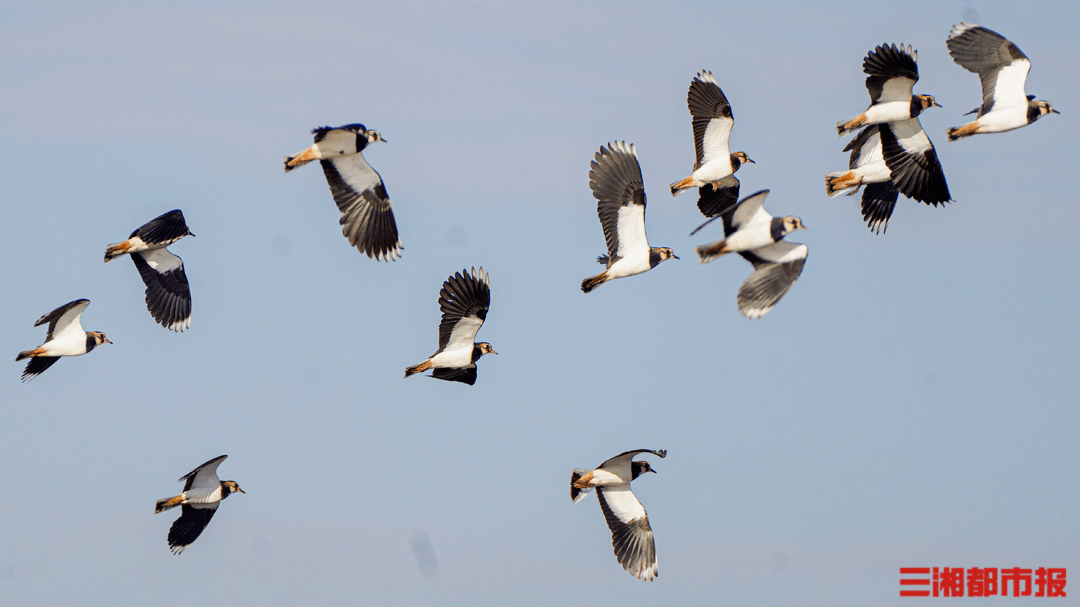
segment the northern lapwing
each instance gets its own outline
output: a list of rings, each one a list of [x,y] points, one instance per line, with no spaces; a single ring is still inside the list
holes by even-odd
[[[909,46],[891,44],[880,45],[868,53],[863,63],[863,69],[867,76],[865,83],[871,98],[871,104],[865,112],[836,124],[838,135],[844,136],[865,125],[899,121],[915,118],[923,111],[933,106],[941,107],[931,95],[913,95],[912,88],[918,80],[917,53]]]
[[[861,205],[863,218],[871,229],[877,233],[885,232],[899,193],[891,181],[891,171],[885,163],[879,131],[879,124],[866,127],[844,148],[845,152],[850,151],[849,170],[826,174],[826,191],[831,198],[845,193],[849,196],[856,194],[864,185]]]
[[[631,490],[631,482],[645,472],[655,472],[647,461],[633,461],[634,456],[644,453],[649,453],[662,458],[666,457],[666,450],[639,449],[622,453],[606,461],[593,470],[575,469],[572,474],[570,491],[572,502],[577,503],[594,489],[612,535],[612,543],[618,562],[633,576],[643,581],[651,581],[658,575],[657,560],[653,534],[646,511]]]
[[[490,304],[489,276],[482,269],[458,272],[444,281],[439,296],[439,301],[442,317],[439,328],[439,349],[424,362],[406,368],[405,377],[433,369],[431,377],[473,385],[477,378],[476,361],[485,354],[497,354],[488,342],[474,343],[475,336],[485,320]]]
[[[646,199],[641,171],[634,145],[623,142],[616,142],[600,148],[591,164],[589,176],[591,189],[598,202],[597,210],[607,244],[608,254],[599,256],[596,261],[607,266],[605,272],[582,280],[581,291],[588,293],[604,282],[645,272],[668,259],[678,259],[668,247],[649,247],[645,230],[645,215]]]
[[[186,236],[195,236],[189,230],[181,210],[177,209],[166,213],[148,222],[133,232],[126,241],[106,246],[104,261],[107,263],[124,254],[129,254],[146,286],[145,301],[148,309],[155,321],[168,329],[180,332],[190,328],[192,303],[189,285],[181,258],[169,252],[166,247]]]
[[[35,349],[19,352],[15,361],[30,358],[21,378],[23,382],[29,381],[46,370],[63,356],[77,356],[85,354],[103,343],[111,343],[103,333],[95,331],[85,332],[81,324],[81,316],[90,302],[88,299],[78,299],[56,309],[38,319],[34,325],[39,326],[47,322],[48,328],[45,343]]]
[[[743,163],[754,163],[745,152],[730,153],[729,148],[729,137],[733,124],[733,116],[729,102],[710,71],[703,71],[694,78],[688,90],[687,103],[692,119],[695,147],[695,158],[694,169],[691,175],[671,185],[672,196],[676,196],[685,190],[694,187],[699,187],[699,210],[707,217],[713,217],[738,200],[740,181],[733,175]]]
[[[402,248],[388,195],[381,177],[367,162],[362,153],[369,144],[385,140],[378,131],[368,129],[362,124],[349,124],[339,127],[321,127],[313,130],[314,144],[300,153],[284,158],[285,173],[314,160],[320,161],[333,197],[342,215],[339,222],[343,227],[343,234],[351,244],[369,257],[381,261],[394,261],[401,255]]]
[[[755,271],[744,282],[738,292],[737,301],[740,312],[748,318],[759,318],[768,313],[793,285],[802,272],[808,252],[807,245],[783,241],[784,236],[798,229],[806,229],[799,217],[773,217],[762,206],[770,190],[763,190],[744,199],[734,208],[720,215],[724,225],[725,239],[720,241],[701,246],[696,249],[703,264],[729,253],[738,253],[753,265]]]
[[[180,495],[156,501],[155,513],[160,513],[178,506],[182,506],[182,514],[171,526],[168,536],[168,544],[172,552],[178,555],[197,539],[207,526],[217,510],[219,503],[233,493],[245,493],[235,481],[220,481],[217,474],[218,467],[228,456],[222,455],[208,461],[180,478],[177,482],[185,482],[184,490]]]
[[[1016,45],[992,30],[970,23],[963,22],[954,26],[946,43],[954,62],[969,71],[978,74],[982,85],[983,104],[967,114],[977,113],[977,120],[961,126],[948,128],[947,134],[950,141],[981,133],[1000,133],[1025,126],[1050,113],[1060,114],[1049,102],[1035,99],[1033,95],[1026,95],[1025,84],[1031,65],[1030,60]]]

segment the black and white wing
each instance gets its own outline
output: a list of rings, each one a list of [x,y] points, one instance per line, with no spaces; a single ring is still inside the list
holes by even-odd
[[[865,183],[861,200],[861,209],[863,218],[871,230],[880,233],[886,231],[888,222],[894,209],[899,193],[890,181]],[[878,124],[873,124],[863,129],[843,150],[851,152],[849,160],[849,169],[854,170],[870,164],[884,162],[883,151]]]
[[[603,469],[621,466],[629,467],[630,463],[635,456],[644,453],[650,453],[662,458],[666,457],[666,450],[659,450],[639,449],[625,452],[610,458],[597,467],[597,469]]]
[[[706,217],[710,218],[720,215],[725,211],[732,208],[737,204],[740,188],[740,182],[733,174],[725,177],[717,184],[707,184],[699,188],[699,196],[698,207],[700,212]]]
[[[891,172],[893,185],[903,194],[918,201],[936,206],[951,200],[946,180],[935,150],[917,118],[903,120],[879,125],[884,159]]]
[[[210,460],[206,462],[187,474],[178,479],[178,482],[185,481],[184,492],[188,491],[194,488],[207,488],[212,489],[220,486],[220,481],[217,475],[217,470],[219,466],[227,457],[227,455],[222,455]]]
[[[762,190],[749,196],[743,200],[733,209],[729,210],[721,215],[724,222],[725,236],[729,235],[749,223],[771,220],[772,216],[762,207],[770,190]]]
[[[607,523],[612,533],[612,544],[619,563],[632,575],[643,581],[652,581],[658,574],[657,561],[653,533],[645,510],[631,490],[629,483],[621,485],[601,486],[596,488],[598,498]]]
[[[733,123],[733,117],[728,100],[710,72],[704,70],[694,78],[688,91],[687,102],[692,118],[696,156],[694,171],[717,158],[725,158],[729,156],[729,138]]]
[[[148,246],[168,245],[191,234],[181,210],[177,209],[161,215],[145,224],[133,232],[129,238],[137,237]]]
[[[181,258],[171,253],[165,247],[130,254],[137,268],[146,287],[145,300],[148,309],[155,321],[170,330],[181,332],[191,327],[191,295],[189,285]]]
[[[645,231],[645,215],[646,199],[641,172],[634,145],[623,142],[613,142],[597,151],[589,173],[590,185],[594,196],[598,201],[598,214],[603,229],[611,264],[634,251],[647,251],[649,247]]]
[[[880,45],[866,56],[863,63],[863,70],[868,76],[865,83],[873,104],[901,101],[906,102],[911,101],[913,85],[918,81],[917,54],[908,46],[891,44],[889,45]]]
[[[695,234],[717,219],[722,220],[726,237],[730,235],[751,221],[763,221],[773,218],[763,207],[764,202],[770,190],[762,190],[747,197],[735,205],[729,205],[718,215],[712,217],[691,232],[691,236]]]
[[[478,272],[474,267],[469,271],[457,272],[443,283],[439,296],[439,302],[442,318],[439,328],[439,351],[469,347],[474,347],[475,336],[485,320],[490,304],[490,296],[489,275],[485,273],[481,267]],[[475,368],[472,378],[475,382]]]
[[[1017,46],[996,32],[974,24],[964,22],[954,26],[946,43],[954,62],[967,70],[979,75],[982,87],[983,102],[977,113],[980,117],[990,111],[996,104],[1026,106],[1028,101],[1025,92],[1026,79],[1031,66],[1030,61]]]
[[[85,335],[81,322],[81,316],[90,302],[88,299],[79,299],[68,303],[44,315],[35,322],[34,327],[49,323],[46,338],[46,343],[62,336],[66,341],[68,335],[74,335],[80,337]]]
[[[177,555],[181,553],[191,544],[195,541],[207,526],[214,515],[219,504],[217,503],[196,506],[187,504],[182,505],[181,515],[171,526],[168,536],[168,544],[172,552]]]
[[[793,285],[802,272],[808,250],[806,245],[781,240],[765,247],[739,253],[754,266],[755,270],[741,286],[737,296],[738,306],[742,314],[748,318],[759,318],[768,313]]]
[[[401,255],[402,246],[400,242],[389,198],[381,178],[359,152],[320,160],[333,197],[342,215],[339,222],[343,227],[343,234],[351,244],[369,257],[381,261],[394,261]]]

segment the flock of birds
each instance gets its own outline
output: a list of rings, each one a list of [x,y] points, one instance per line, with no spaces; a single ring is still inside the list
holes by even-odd
[[[708,219],[691,236],[719,217],[723,223],[724,239],[695,248],[702,263],[736,252],[753,265],[754,271],[738,290],[739,310],[750,319],[767,314],[800,277],[808,252],[807,246],[783,240],[790,232],[806,228],[799,217],[774,217],[763,208],[768,189],[739,200],[740,181],[734,176],[742,165],[753,162],[745,152],[730,152],[729,137],[733,124],[732,108],[711,72],[700,72],[690,84],[687,101],[692,120],[696,157],[691,175],[670,185],[673,197],[692,187],[699,190],[698,210]],[[917,53],[908,46],[889,44],[870,50],[863,63],[871,104],[863,113],[836,124],[839,136],[859,132],[843,151],[851,151],[848,170],[826,174],[827,195],[862,193],[862,214],[870,229],[879,234],[886,229],[899,195],[936,206],[952,199],[932,142],[920,125],[919,114],[932,107],[941,107],[932,96],[912,94],[918,78]],[[286,172],[318,159],[341,214],[344,237],[361,252],[379,261],[395,261],[403,252],[388,194],[380,176],[361,154],[369,144],[385,141],[379,132],[358,124],[314,129],[314,144],[284,161]],[[635,146],[615,141],[597,151],[588,175],[608,251],[597,259],[606,269],[581,281],[581,291],[588,293],[607,281],[644,273],[667,259],[678,259],[669,247],[650,247],[645,232],[646,195]],[[1003,132],[1023,127],[1056,110],[1024,92],[1030,62],[1017,46],[995,32],[966,22],[954,27],[945,43],[956,64],[980,76],[983,98],[974,121],[947,130],[950,142],[977,134]],[[609,527],[617,560],[632,575],[648,582],[658,573],[653,534],[645,510],[630,489],[631,482],[645,472],[655,472],[648,462],[632,460],[645,452],[664,458],[667,452],[641,449],[619,454],[592,470],[574,469],[571,478],[571,500],[576,503],[594,489]],[[122,242],[106,246],[105,263],[128,254],[146,286],[145,301],[154,321],[178,333],[191,327],[191,293],[182,260],[166,248],[191,233],[180,210],[174,210],[148,221]],[[438,293],[441,313],[438,350],[424,362],[405,368],[405,378],[431,369],[434,378],[474,385],[477,378],[476,361],[485,354],[497,354],[488,342],[474,342],[490,307],[490,275],[474,268],[450,275]],[[169,530],[168,546],[179,554],[203,532],[223,499],[242,490],[235,481],[220,481],[216,471],[227,455],[210,460],[178,480],[186,483],[180,495],[158,500],[155,513],[182,506],[182,513]],[[43,315],[34,325],[49,324],[44,344],[19,353],[16,360],[30,359],[22,375],[23,382],[38,376],[62,357],[82,355],[109,341],[103,332],[84,331],[80,320],[90,301],[80,298]]]

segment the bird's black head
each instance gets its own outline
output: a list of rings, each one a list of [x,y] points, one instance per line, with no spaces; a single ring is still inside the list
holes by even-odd
[[[656,473],[656,472],[647,461],[632,461],[631,464],[632,476],[632,480],[635,479],[642,474],[646,472],[651,472]]]
[[[744,152],[740,151],[731,154],[731,158],[733,170],[737,171],[739,167],[743,164],[748,163],[756,163]]]
[[[223,490],[223,498],[233,493],[239,492],[240,493],[246,493],[239,486],[235,481],[228,480],[230,481],[221,481],[221,485]]]

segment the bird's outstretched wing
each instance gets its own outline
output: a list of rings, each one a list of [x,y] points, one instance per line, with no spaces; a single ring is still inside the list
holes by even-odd
[[[382,261],[394,261],[401,255],[402,246],[400,242],[389,198],[381,178],[360,153],[319,160],[325,175],[333,197],[342,215],[339,222],[343,227],[343,234],[351,244],[369,257]]]
[[[589,175],[592,192],[598,203],[597,209],[604,233],[610,259],[614,261],[636,251],[649,250],[645,229],[645,217],[646,199],[640,167],[634,146],[623,142],[613,142],[596,153]]]
[[[490,303],[490,293],[489,276],[481,267],[479,271],[474,268],[469,271],[458,272],[444,281],[439,297],[439,303],[442,314],[439,330],[439,350],[454,349],[461,347],[472,347],[477,333],[486,318]]]

